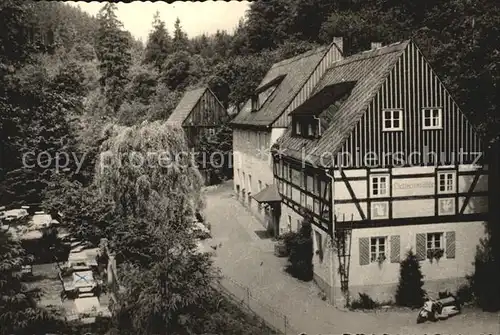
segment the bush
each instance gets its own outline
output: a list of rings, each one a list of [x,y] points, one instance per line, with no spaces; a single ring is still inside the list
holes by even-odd
[[[471,285],[461,285],[458,289],[456,293],[456,296],[461,305],[462,304],[468,303],[473,301],[474,297],[473,292],[470,286]]]
[[[475,258],[473,275],[469,279],[471,288],[477,303],[481,308],[487,311],[496,311],[500,310],[500,285],[498,284],[500,280],[500,269],[497,258],[494,256],[495,252],[490,238],[481,241],[480,247],[478,246]]]
[[[396,298],[396,304],[402,306],[410,307],[414,308],[422,306],[424,302],[425,292],[423,289],[423,276],[421,272],[420,265],[414,253],[410,250],[407,254],[406,259],[401,262],[400,267],[400,275],[399,282],[395,298]]]
[[[244,309],[229,298],[222,294],[215,293],[211,298],[204,300],[203,306],[199,307],[201,313],[191,312],[195,317],[190,318],[190,322],[193,333],[202,334],[221,334],[226,333],[247,335],[254,334],[276,334],[268,327],[267,327],[262,319]]]
[[[378,305],[370,296],[364,293],[359,293],[359,298],[352,301],[350,305],[351,309],[373,309],[377,307]]]
[[[288,265],[287,263],[286,271],[294,277],[304,281],[309,281],[313,279],[313,242],[311,234],[312,234],[311,219],[307,216],[302,222],[299,232],[292,235],[287,235],[285,243],[286,247],[289,252]]]
[[[296,232],[286,232],[286,233],[279,235],[277,238],[278,241],[283,241],[287,250],[287,252],[290,252],[290,249],[293,242],[294,241],[298,238],[298,233]]]

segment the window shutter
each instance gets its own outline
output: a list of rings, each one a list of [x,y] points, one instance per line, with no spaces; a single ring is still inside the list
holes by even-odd
[[[426,258],[426,234],[417,234],[416,237],[416,256],[419,261],[425,260]]]
[[[360,265],[365,265],[369,264],[370,259],[369,244],[369,238],[359,238],[359,259]]]
[[[449,231],[451,232],[446,232],[446,257],[449,258],[455,258],[455,249],[456,251],[455,242],[456,238],[455,236],[455,232],[453,231]]]
[[[391,263],[399,263],[400,261],[400,236],[398,235],[394,235],[390,237],[391,248],[390,259]]]

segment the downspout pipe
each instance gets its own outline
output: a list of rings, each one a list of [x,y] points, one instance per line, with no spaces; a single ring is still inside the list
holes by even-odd
[[[334,305],[336,305],[335,300],[335,272],[336,267],[335,256],[334,244],[335,242],[334,238],[335,226],[334,203],[334,188],[335,182],[333,174],[333,168],[325,168],[325,174],[329,177],[331,185],[330,202],[331,200],[331,229],[330,236],[332,244],[332,250],[330,260],[330,271],[329,275],[330,283],[330,298],[329,296],[330,302]]]
[[[318,137],[321,136],[321,129],[320,118],[317,116],[313,116],[313,117],[318,123]]]

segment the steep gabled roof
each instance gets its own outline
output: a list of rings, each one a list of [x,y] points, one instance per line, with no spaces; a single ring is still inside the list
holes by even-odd
[[[185,93],[173,112],[167,120],[167,123],[170,124],[181,126],[184,121],[189,115],[200,99],[208,88],[206,86],[201,88],[195,89],[187,91]]]
[[[310,98],[298,108],[305,110],[323,109],[322,126],[326,120],[331,120],[320,138],[313,140],[292,136],[292,130],[290,126],[285,133],[277,142],[280,154],[293,157],[302,161],[306,153],[310,159],[309,163],[321,165],[320,158],[325,153],[332,155],[336,154],[346,139],[364,114],[369,104],[410,42],[404,41],[373,50],[365,51],[336,62],[329,68],[315,88]],[[325,94],[328,88],[346,82],[356,82],[345,101],[339,108],[335,107],[336,98],[334,94]],[[331,100],[327,103],[322,99],[317,99],[321,94]]]
[[[309,77],[328,51],[331,46],[324,46],[274,64],[257,87],[264,87],[269,83],[278,78],[282,79],[276,89],[259,110],[254,112],[251,111],[251,100],[247,101],[245,105],[232,122],[233,125],[264,126],[269,126],[283,113],[306,82]]]

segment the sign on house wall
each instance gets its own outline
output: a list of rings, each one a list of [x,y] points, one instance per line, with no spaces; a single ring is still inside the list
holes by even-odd
[[[435,193],[435,181],[433,177],[427,178],[411,178],[399,179],[393,180],[393,184],[392,193],[393,197],[403,196],[424,195],[429,195]]]

